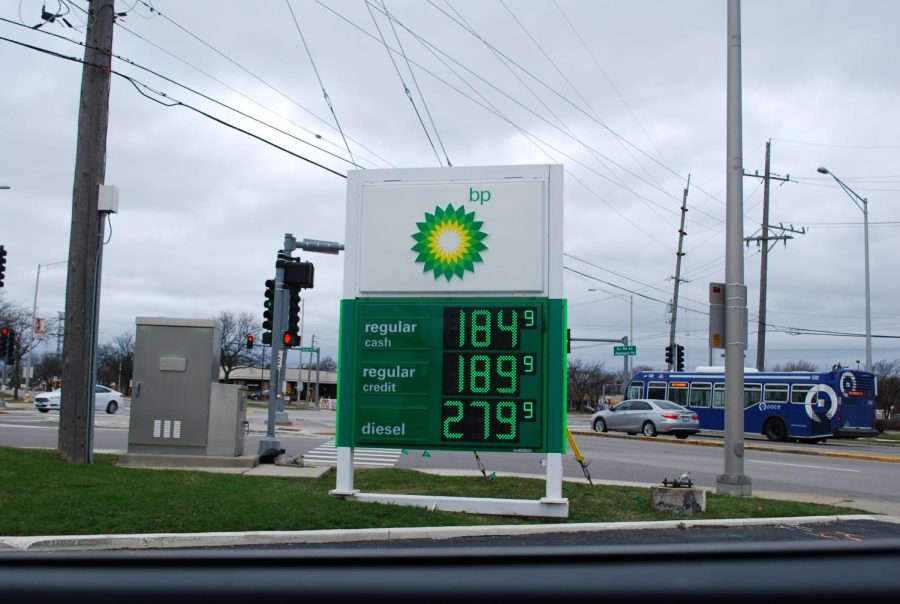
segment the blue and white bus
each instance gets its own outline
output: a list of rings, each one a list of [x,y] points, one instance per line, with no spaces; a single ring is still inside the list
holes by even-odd
[[[760,372],[754,369],[745,369],[744,384],[744,428],[746,433],[762,434],[772,441],[783,441],[789,438],[818,442],[830,437],[875,436],[875,402],[877,386],[874,374],[862,371],[840,370],[828,372]],[[710,367],[684,372],[643,371],[636,374],[627,386],[626,397],[670,400],[689,408],[699,416],[701,430],[724,431],[724,370],[720,367]]]

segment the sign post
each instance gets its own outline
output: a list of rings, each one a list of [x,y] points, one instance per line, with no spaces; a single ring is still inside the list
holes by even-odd
[[[562,296],[562,166],[541,166],[353,171],[349,172],[344,295],[341,306],[337,434],[338,476],[333,495],[437,509],[483,513],[568,516],[568,501],[562,497],[562,455],[565,451],[566,371],[566,306]],[[547,495],[538,501],[362,493],[353,488],[353,450],[357,446],[414,449],[545,454],[547,465]]]

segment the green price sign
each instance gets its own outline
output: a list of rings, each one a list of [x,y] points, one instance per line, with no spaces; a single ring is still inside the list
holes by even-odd
[[[342,312],[338,445],[478,450],[562,451],[565,405],[564,303],[559,299],[372,299],[343,301]]]

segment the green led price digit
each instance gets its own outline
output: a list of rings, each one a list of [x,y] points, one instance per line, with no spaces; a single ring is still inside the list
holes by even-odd
[[[498,311],[497,321],[497,325],[500,330],[508,332],[511,334],[511,348],[518,348],[518,314],[516,310],[510,309],[511,320],[509,324],[504,324],[504,310],[502,309]]]
[[[471,401],[471,407],[480,407],[483,411],[483,436],[484,440],[488,440],[490,436],[490,403],[486,401]]]
[[[534,373],[534,359],[533,355],[525,355],[523,358],[523,363],[525,370],[524,372],[527,374],[531,374]]]
[[[524,419],[529,420],[534,419],[534,411],[533,407],[534,403],[531,401],[525,401],[523,404]]]
[[[502,355],[497,358],[496,373],[500,376],[509,380],[509,385],[504,387],[497,387],[497,392],[503,394],[514,394],[517,390],[517,360],[515,356],[509,355]]]
[[[473,347],[480,348],[490,347],[491,343],[491,312],[488,310],[480,309],[472,312],[472,316],[471,335],[470,340]],[[483,321],[479,322],[479,318],[483,318]]]
[[[490,388],[490,357],[486,355],[473,355],[470,360],[470,388],[472,392],[482,394],[488,392]]]
[[[535,318],[533,309],[525,309],[523,313],[524,321],[526,328],[530,328],[535,326]]]
[[[504,434],[497,432],[497,440],[515,440],[517,432],[517,411],[515,403],[510,401],[502,401],[497,403],[496,410],[496,418],[499,423],[508,425],[509,429],[508,433]],[[508,414],[504,415],[503,410],[508,410]]]
[[[444,407],[457,407],[457,413],[455,416],[447,417],[443,422],[443,436],[447,439],[460,439],[464,436],[462,432],[451,432],[450,427],[450,423],[461,422],[463,418],[464,406],[461,401],[453,400],[443,402]]]

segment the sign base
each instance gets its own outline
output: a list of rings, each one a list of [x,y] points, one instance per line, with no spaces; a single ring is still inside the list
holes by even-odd
[[[330,494],[360,501],[420,507],[433,511],[438,510],[443,511],[498,515],[547,517],[568,518],[568,499],[544,498],[537,500],[530,500],[419,495],[394,494],[357,492],[353,494],[334,490]]]

